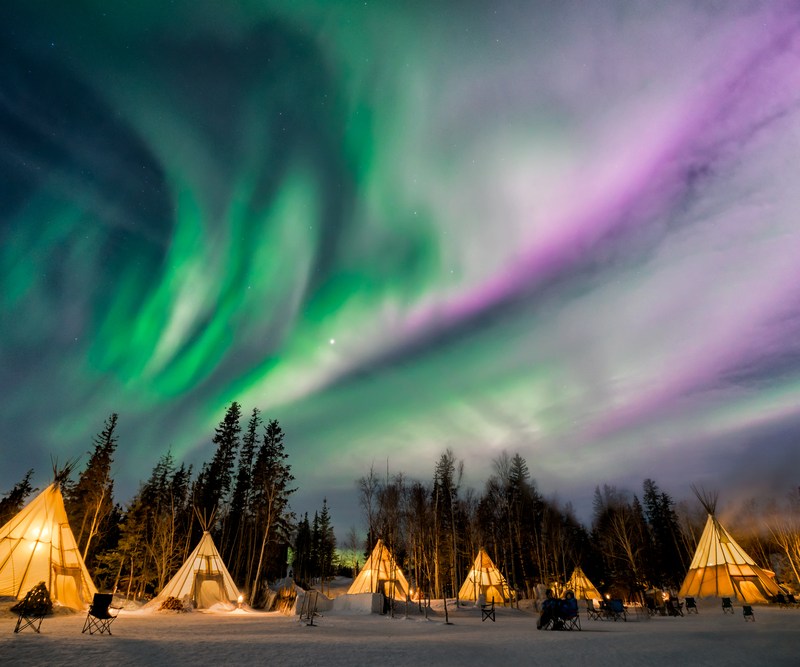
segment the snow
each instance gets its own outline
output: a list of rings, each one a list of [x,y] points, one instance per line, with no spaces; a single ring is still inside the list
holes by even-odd
[[[428,620],[417,613],[393,618],[376,614],[356,615],[330,610],[315,618],[313,628],[294,616],[248,610],[189,612],[122,611],[112,626],[113,636],[81,635],[85,614],[60,613],[45,619],[39,636],[29,631],[14,635],[15,616],[7,611],[11,601],[0,601],[0,663],[4,665],[175,665],[246,665],[265,664],[346,666],[387,664],[488,666],[493,665],[583,665],[714,666],[800,665],[800,610],[755,606],[756,623],[745,622],[738,606],[735,615],[723,615],[718,603],[701,601],[700,614],[679,618],[652,618],[634,612],[628,622],[590,621],[581,613],[582,632],[552,632],[535,630],[536,615],[532,610],[497,607],[497,623],[481,622],[480,610],[472,606],[456,608],[448,601],[450,625],[445,624],[442,601],[435,601]]]

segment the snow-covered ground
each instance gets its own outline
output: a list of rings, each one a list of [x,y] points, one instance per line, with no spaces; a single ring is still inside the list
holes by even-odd
[[[473,608],[450,609],[450,625],[446,625],[440,601],[427,621],[423,616],[396,617],[344,614],[330,611],[316,618],[312,627],[276,612],[167,612],[123,611],[112,626],[113,636],[82,635],[83,614],[58,614],[44,619],[40,636],[29,631],[14,635],[15,616],[7,611],[9,604],[0,605],[0,665],[74,665],[122,667],[128,665],[294,665],[298,666],[413,665],[455,665],[477,667],[496,665],[565,665],[620,666],[639,665],[675,667],[800,666],[800,609],[755,608],[755,623],[745,622],[738,606],[735,615],[723,615],[718,605],[701,604],[699,616],[647,619],[634,614],[628,622],[589,621],[582,612],[582,632],[536,631],[533,611],[497,608],[496,623],[481,621],[480,610]]]

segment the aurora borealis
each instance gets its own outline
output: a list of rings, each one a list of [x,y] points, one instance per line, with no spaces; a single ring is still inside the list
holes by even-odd
[[[467,482],[478,487],[501,450],[523,454],[540,489],[581,506],[599,483],[636,487],[648,476],[680,498],[692,482],[749,495],[797,486],[800,413],[800,5],[793,2],[280,2],[30,2],[2,10],[0,79],[2,332],[0,341],[2,492],[34,466],[39,486],[46,482],[51,455],[64,459],[83,454],[111,411],[120,412],[117,490],[125,499],[169,447],[177,459],[196,464],[210,456],[213,430],[231,399],[281,421],[299,490],[293,505],[312,512],[327,494],[335,517],[356,506],[354,483],[371,465],[429,479],[437,456],[448,446],[466,463]]]

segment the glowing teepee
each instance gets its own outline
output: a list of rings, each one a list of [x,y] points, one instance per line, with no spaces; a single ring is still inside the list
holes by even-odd
[[[565,586],[565,590],[571,590],[577,599],[594,599],[601,600],[602,597],[596,588],[585,574],[580,566],[576,566],[571,577]]]
[[[97,591],[87,570],[68,522],[59,482],[53,482],[0,529],[0,596],[9,596],[20,599],[36,584],[44,582],[54,603],[74,609],[81,609],[90,602]]]
[[[199,543],[178,571],[148,606],[158,606],[170,596],[182,600],[188,597],[196,608],[207,608],[219,603],[230,605],[237,603],[240,593],[225,565],[209,532],[204,531]]]
[[[707,521],[688,572],[679,593],[680,596],[702,597],[706,596],[727,597],[735,597],[746,603],[766,602],[769,597],[779,594],[780,590],[771,571],[759,567],[754,561],[736,542],[719,522],[715,515],[717,496],[702,495],[695,490],[696,495],[708,513]]]
[[[467,601],[472,600],[477,601],[480,596],[485,596],[486,602],[504,603],[510,600],[510,592],[506,581],[485,550],[481,548],[459,592],[458,599]]]
[[[370,556],[348,590],[348,594],[367,593],[374,593],[381,592],[388,597],[403,600],[407,599],[409,592],[409,585],[402,571],[388,548],[387,548],[379,538]]]

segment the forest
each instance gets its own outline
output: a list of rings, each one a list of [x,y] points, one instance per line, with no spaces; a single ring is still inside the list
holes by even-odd
[[[196,471],[165,452],[156,462],[149,477],[125,506],[115,502],[112,469],[117,443],[118,414],[111,414],[95,438],[84,467],[70,460],[60,477],[70,524],[90,573],[98,587],[134,599],[149,599],[169,581],[206,529],[210,531],[233,577],[253,607],[265,605],[269,583],[290,574],[304,588],[342,574],[353,577],[378,538],[388,546],[417,591],[433,598],[454,597],[479,548],[484,547],[503,573],[518,597],[534,597],[537,585],[564,582],[578,564],[602,592],[630,600],[649,588],[677,591],[687,571],[707,516],[699,502],[676,501],[651,479],[642,481],[641,496],[606,485],[595,488],[591,526],[579,522],[570,504],[546,498],[539,491],[523,456],[500,453],[481,492],[463,485],[464,463],[448,448],[433,461],[430,480],[412,479],[401,473],[379,475],[373,467],[353,483],[365,521],[361,531],[353,527],[337,540],[327,499],[313,517],[296,515],[289,504],[295,487],[283,430],[277,420],[264,418],[257,407],[244,417],[240,403],[232,402],[213,434],[214,455]],[[737,540],[760,565],[776,572],[779,580],[796,587],[800,577],[800,489],[793,490],[782,501],[746,502],[729,528]],[[16,514],[34,491],[31,470],[0,499],[0,526]]]

